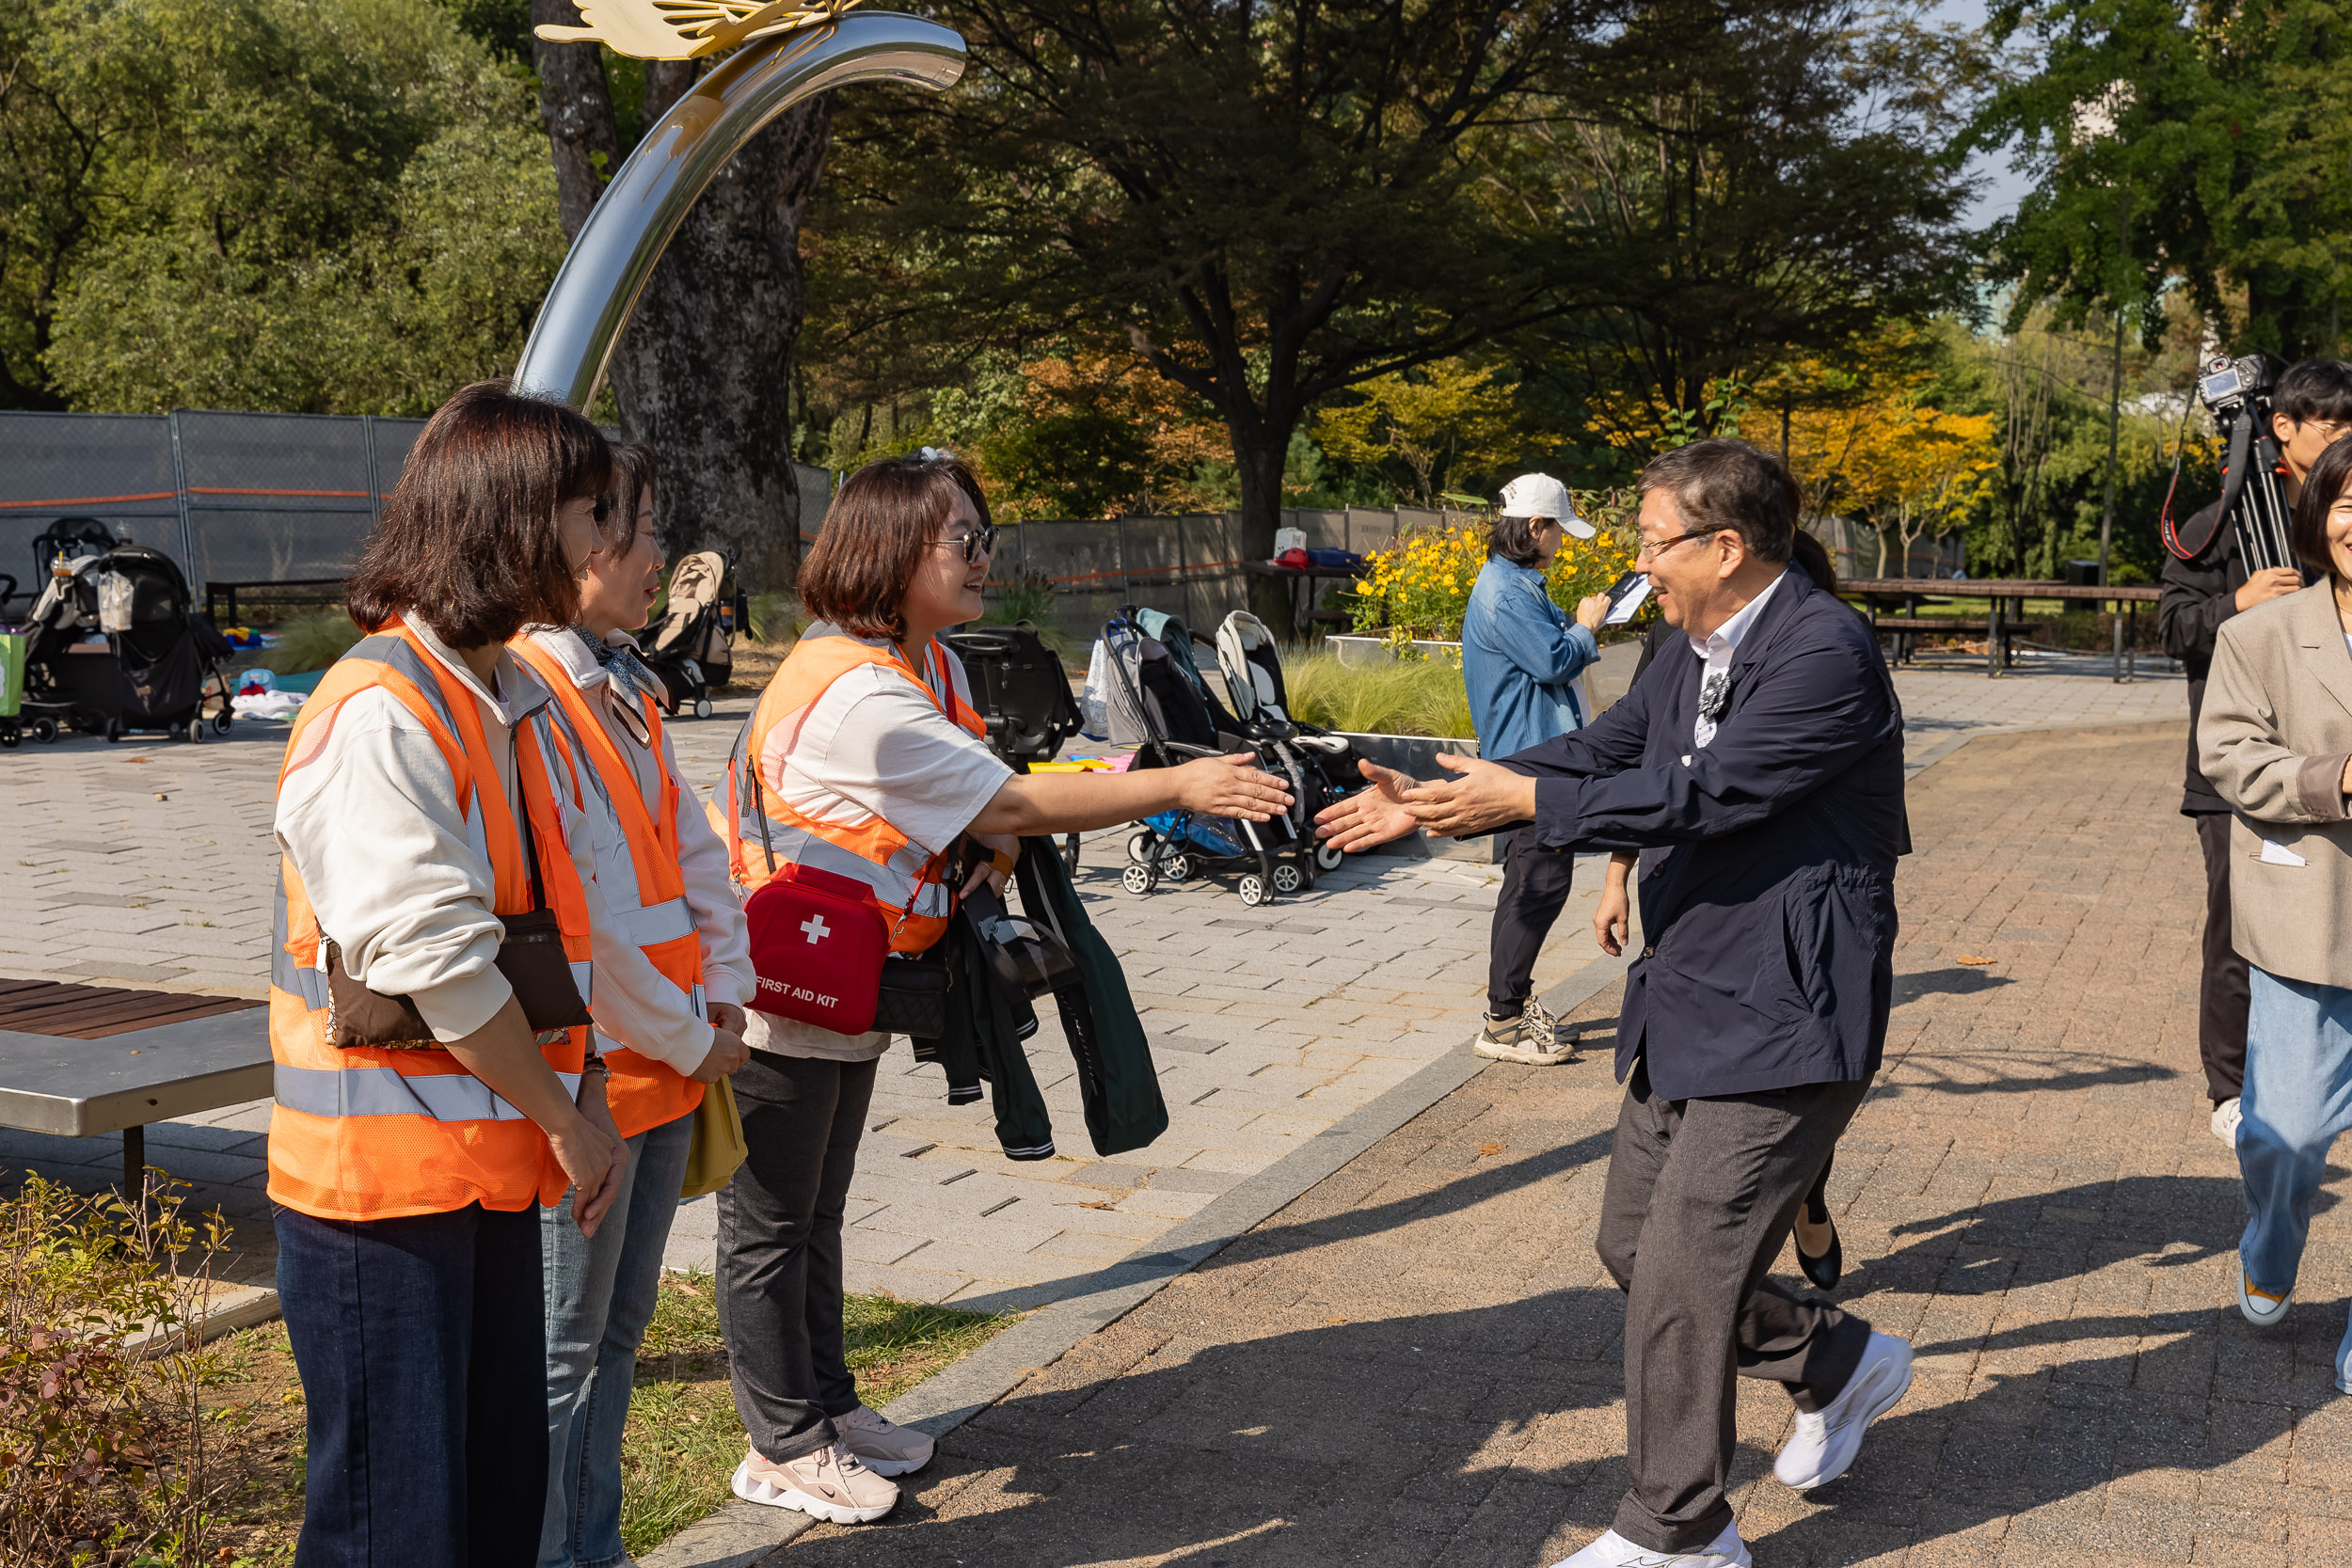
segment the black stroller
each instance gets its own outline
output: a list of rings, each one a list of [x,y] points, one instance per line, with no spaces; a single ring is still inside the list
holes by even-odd
[[[1079,733],[1083,719],[1059,660],[1028,622],[1010,626],[976,626],[943,634],[941,639],[964,666],[975,708],[986,722],[989,745],[1016,773],[1026,773],[1031,764],[1053,760],[1066,741]],[[1072,832],[1064,841],[1062,856],[1066,868],[1074,876],[1078,863],[1080,836]]]
[[[1129,840],[1122,886],[1136,895],[1150,893],[1160,880],[1183,881],[1200,874],[1239,873],[1237,890],[1244,904],[1254,907],[1311,886],[1319,873],[1338,866],[1342,853],[1313,837],[1312,815],[1333,797],[1308,754],[1345,741],[1302,735],[1295,725],[1239,720],[1216,700],[1191,656],[1192,634],[1178,620],[1128,607],[1105,625],[1104,635],[1112,676],[1109,706],[1112,740],[1138,745],[1135,768],[1161,767],[1245,749],[1253,752],[1261,768],[1290,780],[1294,802],[1290,812],[1261,824],[1173,811],[1148,817]],[[1146,634],[1147,624],[1163,633],[1159,639]]]
[[[220,665],[233,650],[204,616],[195,613],[187,582],[171,559],[144,546],[122,545],[77,562],[71,578],[54,578],[34,609],[26,655],[24,708],[47,716],[62,716],[76,728],[104,735],[111,743],[133,732],[169,733],[194,742],[202,740],[207,706],[218,704],[210,720],[217,733],[227,734],[232,723],[231,693]]]
[[[730,559],[717,550],[686,554],[673,570],[663,619],[640,636],[644,660],[664,682],[666,711],[674,715],[684,708],[700,720],[712,716],[712,696],[724,689],[732,676],[732,635],[742,619],[744,594],[724,593]]]

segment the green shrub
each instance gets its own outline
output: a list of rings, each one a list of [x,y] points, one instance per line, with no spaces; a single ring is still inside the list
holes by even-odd
[[[129,1203],[112,1191],[87,1197],[29,1174],[20,1194],[0,1203],[0,1561],[67,1564],[127,1561],[181,1568],[203,1561],[215,1481],[207,1472],[200,1389],[215,1373],[215,1359],[199,1334],[211,1265],[228,1235],[216,1212],[199,1227],[182,1218],[183,1184],[152,1180],[143,1203]]]
[[[765,644],[777,644],[795,639],[803,628],[802,609],[796,596],[786,591],[769,590],[750,595],[747,606],[748,627],[744,628],[753,641]],[[659,606],[654,615],[658,619],[663,610]]]
[[[362,633],[340,608],[327,612],[310,614],[283,623],[274,631],[271,644],[254,660],[238,666],[246,669],[257,664],[283,676],[326,669],[360,640]]]
[[[1408,657],[1370,664],[1345,664],[1330,653],[1285,657],[1284,674],[1293,717],[1328,729],[1351,732],[1466,738],[1473,734],[1467,692],[1459,664],[1447,657]]]

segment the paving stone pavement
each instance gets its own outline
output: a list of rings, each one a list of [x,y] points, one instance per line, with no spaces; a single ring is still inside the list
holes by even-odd
[[[1883,1074],[1840,1148],[1831,1195],[1848,1259],[1840,1303],[1918,1348],[1911,1395],[1875,1427],[1846,1479],[1801,1497],[1768,1475],[1791,1411],[1778,1389],[1741,1386],[1734,1501],[1760,1568],[2034,1568],[2216,1562],[2255,1568],[2352,1561],[2352,1403],[2332,1389],[2330,1364],[2352,1284],[2342,1169],[2322,1196],[2297,1302],[2281,1328],[2254,1330],[2228,1304],[2240,1201],[2233,1154],[2209,1135],[2194,1042],[2200,862],[2178,804],[2179,724],[1979,738],[1913,782],[1914,855],[1901,865],[1898,997]],[[1599,1051],[1570,1069],[1490,1068],[1260,1226],[951,1433],[888,1524],[812,1529],[771,1561],[863,1568],[977,1561],[1039,1568],[1178,1563],[1212,1568],[1345,1563],[1541,1568],[1605,1529],[1623,1487],[1622,1306],[1591,1251],[1617,1092]],[[1597,1032],[1613,1024],[1615,987],[1581,1010]]]
[[[915,1066],[903,1046],[885,1058],[850,1214],[850,1287],[999,1309],[1061,1296],[1474,1032],[1483,996],[1486,934],[1500,874],[1470,845],[1454,860],[1356,860],[1307,895],[1251,911],[1222,883],[1197,883],[1136,898],[1117,889],[1123,830],[1090,842],[1080,877],[1090,912],[1121,955],[1154,1042],[1172,1127],[1152,1148],[1099,1162],[1086,1145],[1067,1047],[1049,1018],[1028,1050],[1062,1136],[1055,1161],[1013,1164],[996,1152],[988,1105],[947,1107],[937,1070]],[[246,724],[201,745],[79,737],[1,754],[0,974],[261,996],[266,988],[269,904],[276,869],[269,809],[285,725]],[[2185,711],[2185,687],[2162,674],[2117,687],[2097,660],[2060,660],[1997,682],[1965,668],[1899,671],[1915,761],[1954,736],[2028,723],[2168,717]],[[274,1262],[262,1189],[266,1101],[151,1126],[149,1155],[242,1226],[239,1276],[262,1278]],[[0,1130],[0,1169],[31,1167],[86,1187],[111,1182],[120,1164],[117,1139],[71,1140]],[[707,794],[752,702],[723,699],[714,720],[672,726],[684,771]],[[1589,868],[1536,973],[1539,990],[1572,975],[1594,955],[1584,933],[1598,873]],[[684,1205],[669,1254],[673,1267],[709,1269],[715,1258],[715,1200]],[[1622,692],[1636,649],[1613,647],[1593,683],[1603,703]]]

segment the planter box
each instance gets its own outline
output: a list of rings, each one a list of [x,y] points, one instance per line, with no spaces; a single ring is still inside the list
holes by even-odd
[[[1395,657],[1382,638],[1356,635],[1331,635],[1325,639],[1326,645],[1343,665],[1362,665],[1391,662]],[[1413,641],[1407,646],[1424,655],[1447,654],[1458,660],[1462,645],[1457,641]]]

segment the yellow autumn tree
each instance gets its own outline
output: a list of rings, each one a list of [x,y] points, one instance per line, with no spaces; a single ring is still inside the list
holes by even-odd
[[[1342,460],[1379,469],[1423,506],[1435,506],[1440,488],[1460,486],[1466,474],[1494,474],[1518,456],[1509,389],[1495,384],[1492,371],[1473,368],[1458,358],[1448,358],[1413,371],[1375,377],[1356,387],[1360,399],[1345,406],[1327,408],[1318,414],[1314,433],[1325,451]]]
[[[1993,417],[1957,415],[1925,404],[1899,402],[1890,398],[1865,406],[1848,437],[1840,475],[1854,508],[1873,528],[1880,544],[1875,576],[1886,576],[1890,541],[1899,541],[1905,572],[1914,545],[1922,537],[1936,538],[1957,526],[1992,495],[2000,461]]]

